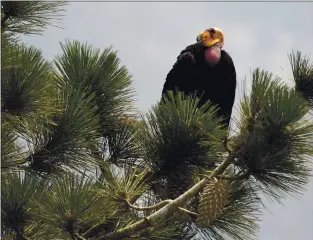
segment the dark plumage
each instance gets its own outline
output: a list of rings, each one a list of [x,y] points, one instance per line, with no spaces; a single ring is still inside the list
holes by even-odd
[[[229,54],[225,51],[221,49],[221,57],[219,63],[214,66],[209,66],[204,57],[205,47],[201,44],[197,43],[187,47],[186,49],[182,51],[173,67],[168,74],[163,89],[162,94],[163,94],[170,90],[175,91],[180,91],[186,94],[196,94],[199,98],[202,94],[200,101],[200,105],[201,105],[209,100],[215,105],[219,106],[218,115],[226,119],[222,122],[228,126],[229,124],[235,97],[236,85],[236,72],[234,64]]]

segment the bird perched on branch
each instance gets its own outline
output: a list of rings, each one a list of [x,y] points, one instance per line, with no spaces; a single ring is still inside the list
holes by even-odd
[[[213,27],[201,32],[196,39],[197,43],[188,46],[179,55],[175,64],[167,75],[165,83],[163,87],[162,95],[168,91],[180,91],[186,94],[196,94],[196,96],[200,98],[200,106],[209,100],[219,108],[217,112],[218,116],[223,117],[223,123],[228,126],[230,121],[233,106],[235,98],[236,84],[236,70],[232,59],[228,53],[224,50],[222,50],[224,43],[224,34],[221,29]]]

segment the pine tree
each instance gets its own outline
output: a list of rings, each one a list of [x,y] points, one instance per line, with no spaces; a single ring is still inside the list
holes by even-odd
[[[313,107],[313,65],[309,58],[296,51],[289,55],[296,88],[287,87],[281,79],[264,70],[256,69],[251,76],[252,87],[249,93],[245,93],[240,105],[241,116],[238,122],[238,132],[231,138],[216,114],[216,107],[208,103],[200,108],[196,107],[199,100],[182,94],[168,96],[164,103],[157,103],[147,114],[140,114],[134,107],[134,90],[132,86],[132,77],[112,47],[101,50],[89,44],[76,41],[66,41],[60,44],[63,52],[51,62],[45,61],[40,50],[34,47],[25,46],[19,39],[20,34],[42,34],[45,28],[61,18],[66,6],[65,2],[32,1],[28,2],[5,2],[1,3],[2,48],[1,57],[1,235],[2,239],[153,239],[224,239],[228,237],[237,240],[255,239],[258,231],[258,219],[262,209],[260,194],[265,194],[280,202],[284,197],[302,192],[311,173],[310,158],[313,154],[313,125],[310,111]]]

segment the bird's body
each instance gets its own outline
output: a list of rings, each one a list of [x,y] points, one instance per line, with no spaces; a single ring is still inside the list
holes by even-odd
[[[197,43],[189,46],[184,50],[182,51],[173,67],[169,72],[166,78],[165,85],[164,83],[162,94],[166,93],[168,91],[178,91],[183,92],[188,95],[197,93],[196,94],[200,99],[200,105],[201,105],[209,100],[212,104],[216,105],[219,109],[217,112],[219,116],[223,117],[224,119],[223,123],[228,126],[230,119],[235,98],[236,84],[236,72],[234,64],[229,54],[225,50],[220,50],[218,62],[213,66],[208,64],[206,60],[206,47],[201,44]]]

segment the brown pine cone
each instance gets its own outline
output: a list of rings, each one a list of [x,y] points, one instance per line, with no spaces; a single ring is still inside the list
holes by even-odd
[[[214,180],[207,184],[203,191],[200,195],[200,202],[198,208],[198,217],[196,221],[197,226],[201,228],[207,227],[212,224],[215,220],[217,218],[221,215],[224,208],[227,203],[228,199],[229,184],[227,181],[219,180]]]

